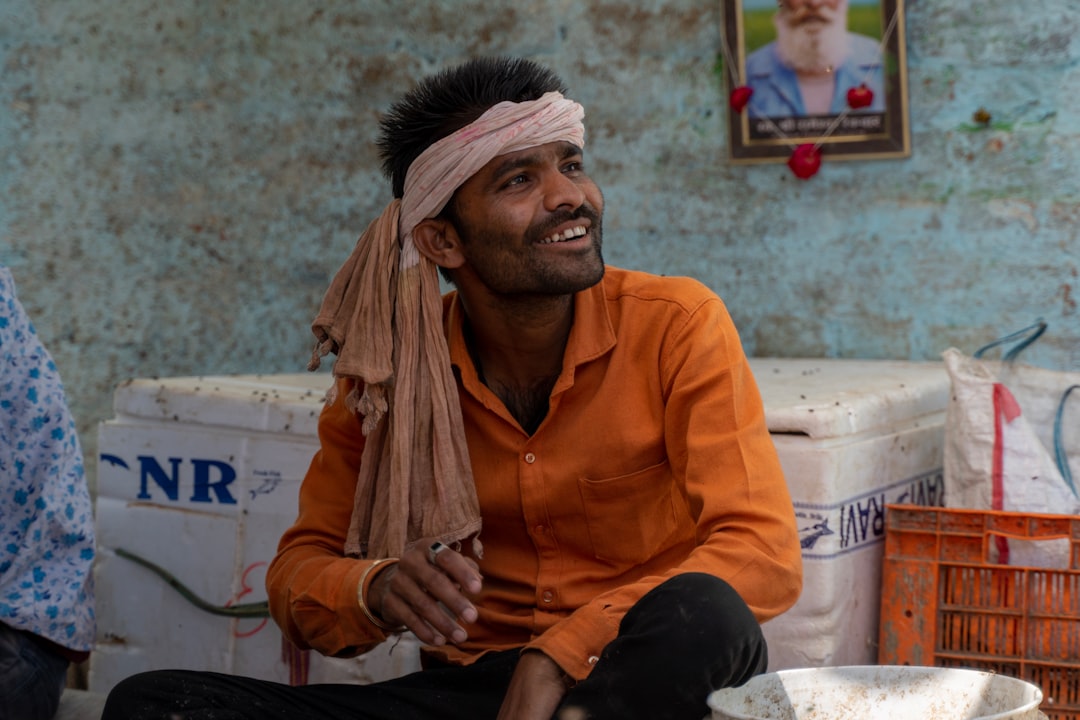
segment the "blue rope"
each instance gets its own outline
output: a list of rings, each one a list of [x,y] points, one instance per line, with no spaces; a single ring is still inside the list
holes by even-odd
[[[1028,336],[1023,340],[1003,354],[1002,361],[1008,363],[1013,362],[1020,353],[1039,338],[1047,328],[1047,323],[1040,318],[1032,325],[993,341],[975,351],[973,357],[979,360],[985,352],[993,348]]]
[[[1072,391],[1080,388],[1080,384],[1069,386],[1064,392],[1055,416],[1054,427],[1054,440],[1055,460],[1061,474],[1075,496],[1080,497],[1073,479],[1064,448],[1062,438],[1063,414],[1067,399]]]

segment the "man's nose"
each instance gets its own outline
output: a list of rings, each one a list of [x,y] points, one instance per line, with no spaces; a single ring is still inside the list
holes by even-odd
[[[561,207],[569,207],[575,209],[583,204],[585,200],[585,195],[583,189],[574,180],[557,170],[552,170],[546,174],[544,182],[544,199],[545,209],[553,211]]]

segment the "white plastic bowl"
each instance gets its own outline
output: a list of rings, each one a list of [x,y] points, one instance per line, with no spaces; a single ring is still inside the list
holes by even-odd
[[[786,670],[757,676],[742,687],[715,691],[706,699],[714,720],[939,720],[1036,720],[1042,717],[1038,709],[1043,697],[1040,687],[1025,681],[981,671],[947,668],[896,666],[849,666],[844,667]]]

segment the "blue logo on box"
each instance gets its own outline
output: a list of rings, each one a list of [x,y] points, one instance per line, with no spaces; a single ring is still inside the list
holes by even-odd
[[[830,559],[884,541],[886,503],[940,506],[944,504],[945,489],[943,471],[939,468],[844,500],[834,504],[823,505],[794,501],[804,558]]]
[[[229,485],[235,481],[237,476],[236,470],[227,462],[214,459],[193,458],[188,461],[191,469],[192,495],[186,500],[197,503],[237,504],[237,500],[229,490]],[[180,501],[180,483],[184,462],[182,458],[167,458],[168,470],[152,456],[137,456],[139,472],[139,491],[136,497],[141,500],[161,500],[161,492],[169,501]],[[101,453],[100,460],[131,471],[127,462],[118,456]]]

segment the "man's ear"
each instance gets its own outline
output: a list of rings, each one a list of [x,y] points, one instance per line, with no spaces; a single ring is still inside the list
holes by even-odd
[[[465,262],[460,250],[461,242],[453,223],[445,219],[437,218],[428,218],[416,225],[413,230],[413,240],[419,252],[440,267],[451,269],[459,267]]]

